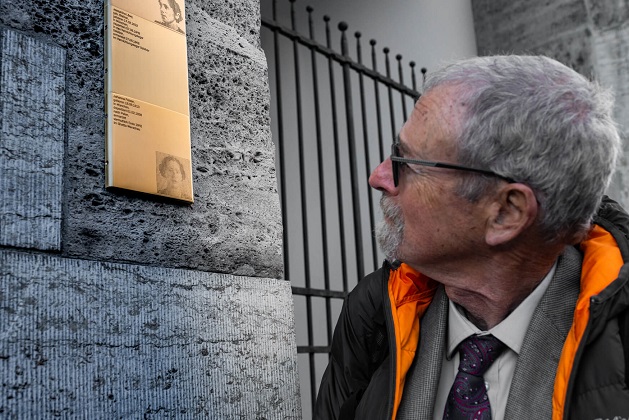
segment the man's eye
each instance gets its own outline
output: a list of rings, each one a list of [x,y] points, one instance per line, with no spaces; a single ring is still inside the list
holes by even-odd
[[[425,167],[421,165],[416,165],[409,163],[404,163],[403,166],[407,168],[416,174],[422,174],[426,172],[425,169]]]
[[[410,170],[414,172],[415,172],[415,168],[411,167],[408,163],[404,162],[400,163],[402,170]]]

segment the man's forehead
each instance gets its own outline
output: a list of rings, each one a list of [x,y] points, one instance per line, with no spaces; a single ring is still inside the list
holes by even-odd
[[[464,108],[461,103],[457,103],[455,92],[452,86],[444,86],[435,88],[422,96],[415,106],[411,115],[398,135],[396,139],[401,154],[426,159],[442,155],[443,158],[452,158],[453,149],[455,145],[458,130],[460,129],[463,116]]]
[[[420,97],[416,103],[411,116],[412,118],[424,121],[436,121],[451,124],[461,120],[467,111],[467,104],[456,87],[452,86],[438,86]]]

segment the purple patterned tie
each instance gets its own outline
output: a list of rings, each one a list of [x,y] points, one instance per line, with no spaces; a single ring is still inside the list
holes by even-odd
[[[459,345],[460,360],[458,372],[448,396],[443,416],[443,420],[491,420],[491,414],[490,405],[485,386],[483,375],[489,367],[498,357],[506,346],[492,335],[476,336],[469,337]]]

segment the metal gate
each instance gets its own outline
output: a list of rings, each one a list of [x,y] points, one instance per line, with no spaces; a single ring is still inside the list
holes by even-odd
[[[365,274],[377,268],[382,260],[373,233],[376,220],[380,217],[377,195],[369,188],[367,181],[371,170],[388,155],[389,146],[419,96],[414,61],[404,68],[401,54],[392,59],[389,47],[378,51],[376,40],[369,40],[369,68],[363,61],[361,33],[348,34],[348,25],[342,21],[333,32],[329,16],[315,21],[313,8],[309,6],[298,16],[294,0],[277,5],[277,0],[262,0],[262,44],[269,65],[272,129],[277,152],[277,166],[283,218],[285,278],[291,281],[294,298],[303,413],[305,419],[310,417],[320,379],[327,364],[333,330],[345,296]],[[316,40],[315,29],[323,32],[324,43]],[[308,27],[308,35],[301,34],[296,28]],[[411,87],[404,85],[404,75],[410,78]],[[350,42],[355,52],[355,58],[350,58]],[[334,50],[335,42],[340,48],[340,54]],[[421,69],[420,77],[425,76],[425,69]],[[393,81],[392,66],[397,78]],[[384,66],[384,74],[378,72]],[[287,19],[289,26],[282,24]]]

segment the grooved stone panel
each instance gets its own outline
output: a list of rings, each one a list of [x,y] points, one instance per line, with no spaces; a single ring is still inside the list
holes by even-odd
[[[74,418],[97,419],[136,418],[301,419],[296,362],[293,310],[290,283],[281,280],[241,277],[175,269],[84,261],[45,255],[0,251],[0,418]]]
[[[62,175],[64,148],[65,76],[65,51],[60,47],[43,42],[11,30],[2,29],[0,33],[1,41],[0,102],[1,116],[0,149],[0,245],[51,250],[60,250],[61,232]]]

